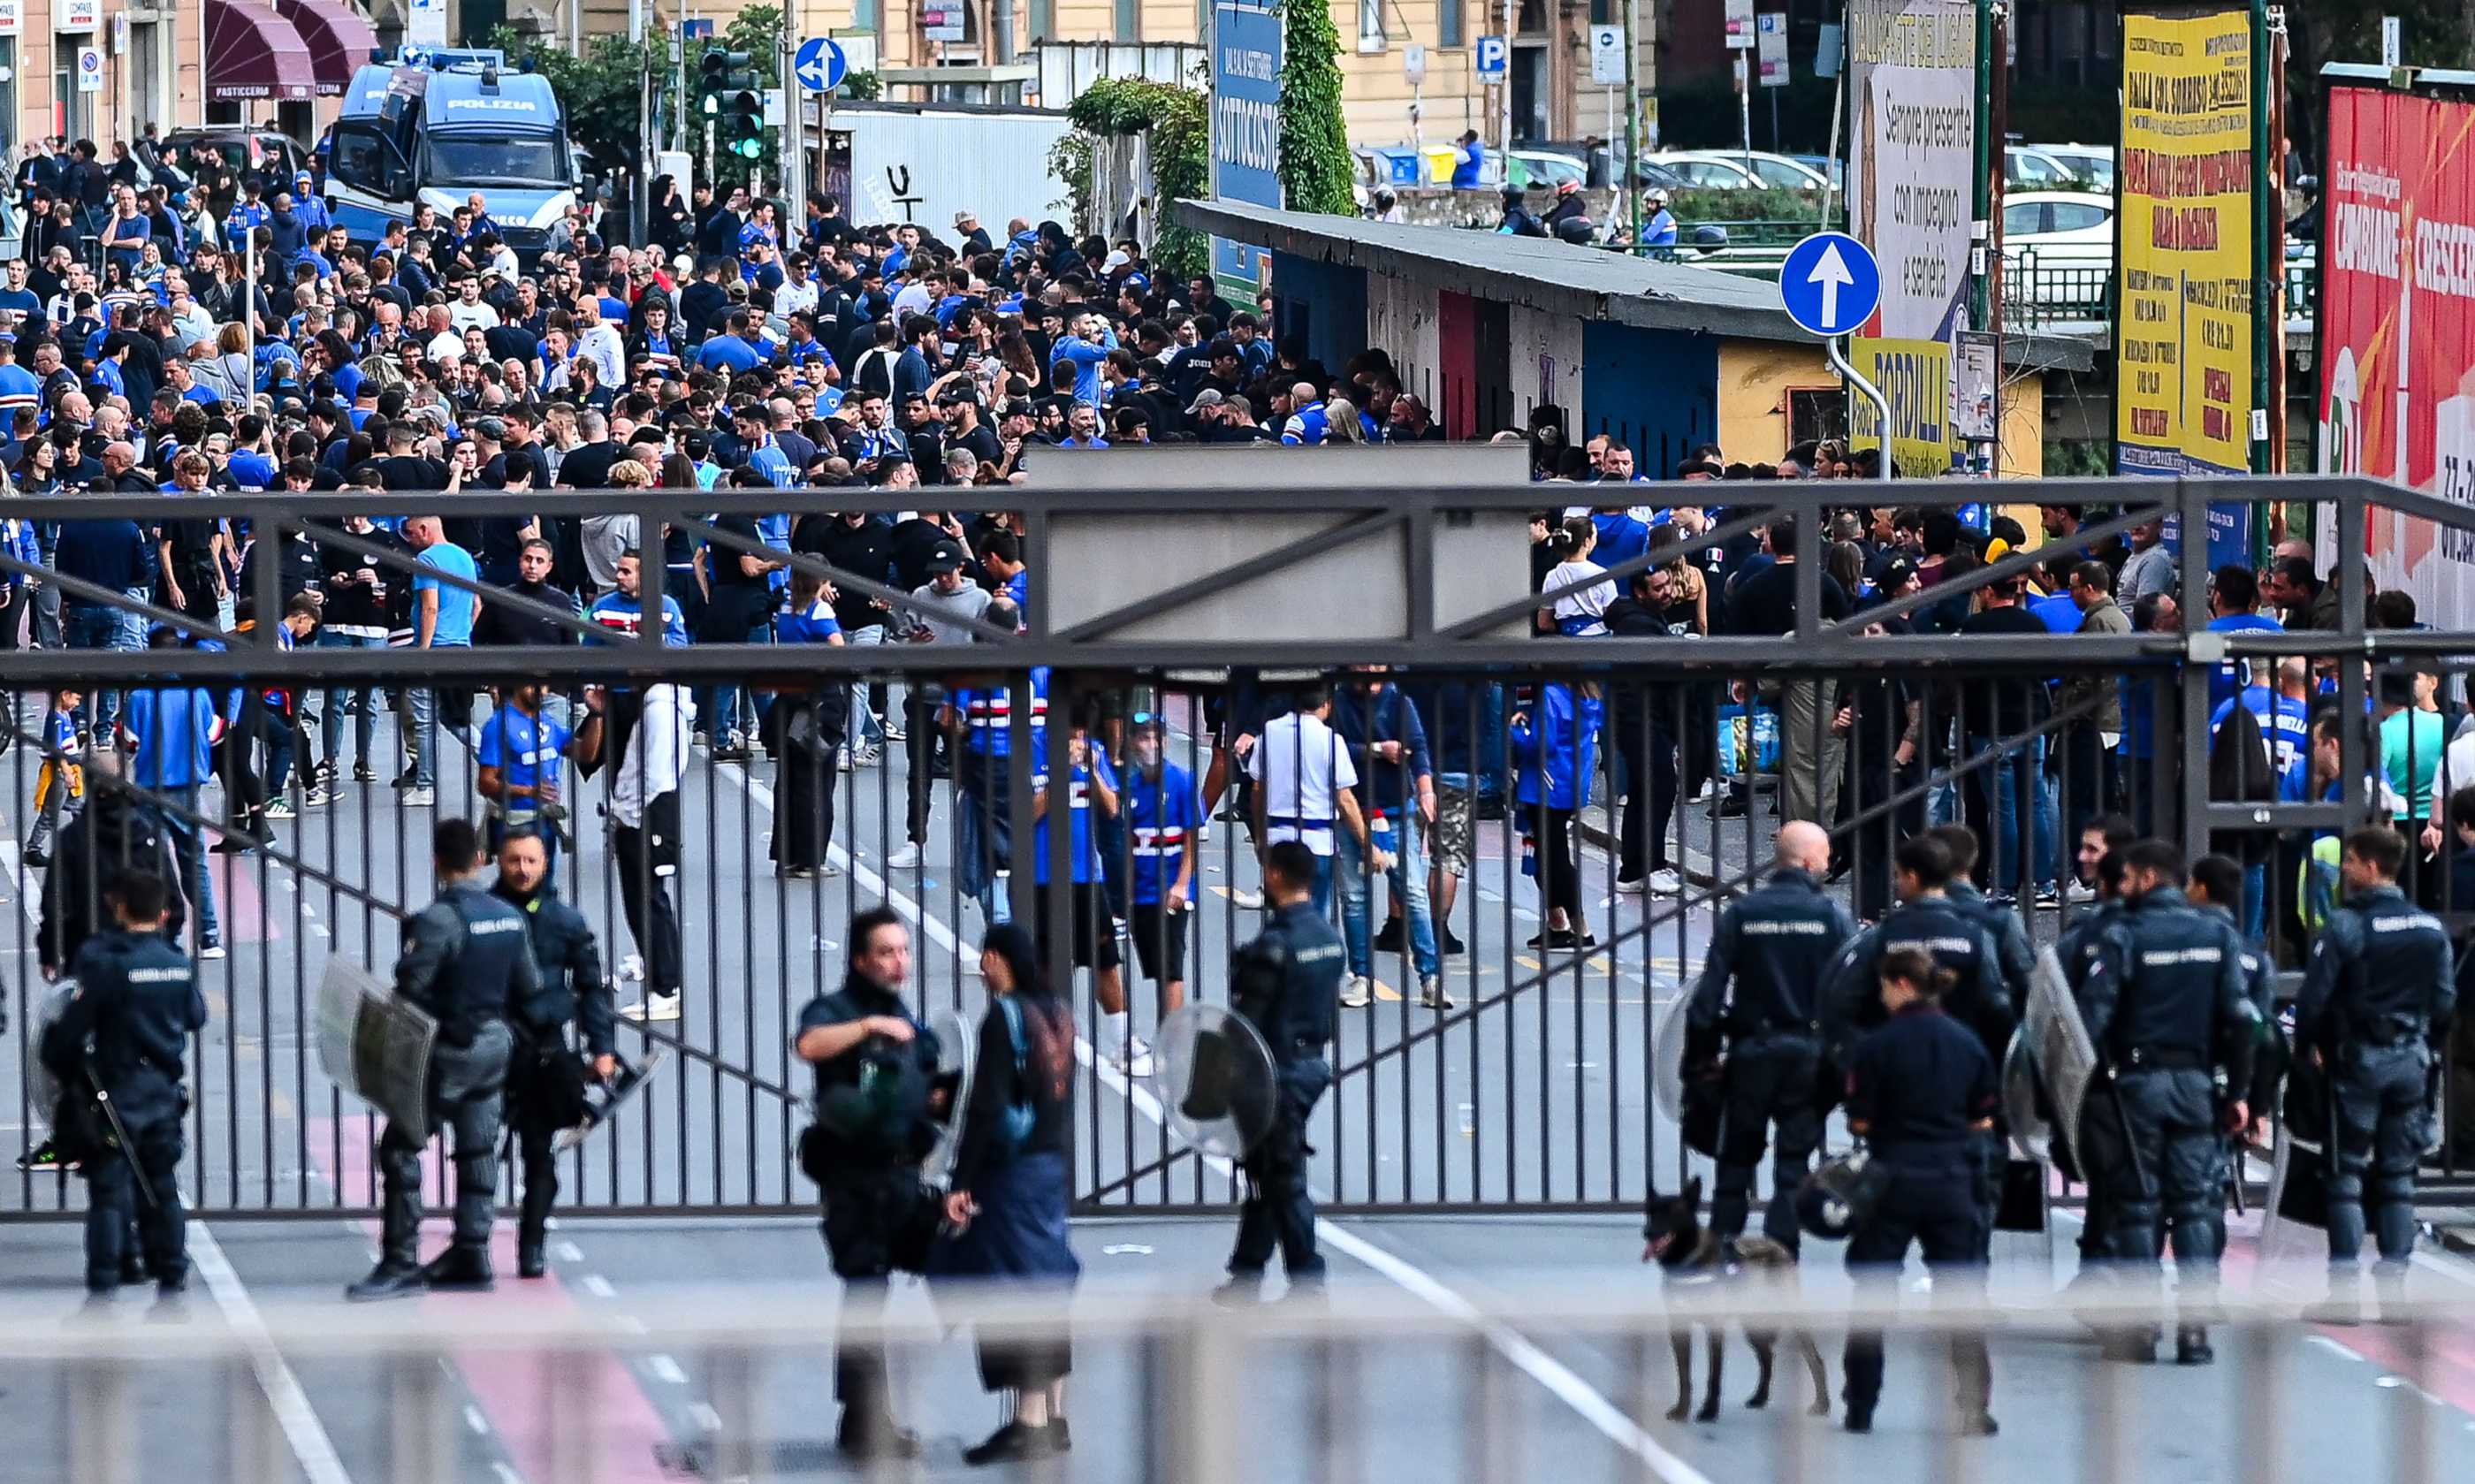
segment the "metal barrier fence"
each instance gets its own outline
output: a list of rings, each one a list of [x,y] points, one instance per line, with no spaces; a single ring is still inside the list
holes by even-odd
[[[1428,1006],[1417,937],[1368,949],[1370,1004],[1342,1011],[1334,1087],[1315,1131],[1317,1185],[1349,1210],[1627,1209],[1692,1166],[1646,1093],[1656,1014],[1700,967],[1701,913],[1762,870],[1777,819],[1809,817],[1832,827],[1859,912],[1881,910],[1895,840],[1927,821],[1977,824],[1985,878],[2042,938],[2080,910],[2066,885],[2081,824],[2118,810],[2196,852],[2218,832],[2307,838],[2371,816],[2385,736],[2339,727],[2334,769],[2302,803],[2212,793],[2210,722],[2232,664],[2310,658],[2349,715],[2450,652],[2452,635],[2381,634],[2379,668],[2365,666],[2364,571],[2340,567],[2340,629],[2327,634],[1931,635],[1876,630],[2168,511],[2199,529],[2212,499],[2321,499],[2356,532],[2371,501],[2463,525],[2456,508],[2351,481],[2049,483],[2039,493],[2140,501],[2042,552],[2016,553],[1948,585],[1875,601],[1850,625],[1822,618],[1820,563],[1797,562],[1793,636],[1504,639],[1542,599],[1449,593],[1437,546],[1460,511],[1516,508],[1534,489],[1196,496],[1201,510],[1315,511],[1327,523],[1178,591],[1050,621],[1062,572],[1045,535],[1083,509],[1143,519],[1140,500],[1018,491],[1036,580],[1023,634],[900,648],[660,644],[659,636],[490,650],[278,649],[237,634],[223,650],[22,652],[0,660],[0,685],[82,683],[107,692],[164,682],[299,691],[321,715],[316,751],[372,722],[374,774],[313,809],[297,775],[265,848],[211,869],[231,957],[209,970],[216,1013],[195,1058],[186,1184],[208,1214],[328,1214],[372,1207],[368,1119],[324,1081],[309,1051],[314,987],[329,954],[385,968],[398,917],[429,899],[428,821],[484,810],[478,759],[507,688],[535,681],[573,715],[588,683],[625,699],[662,680],[691,689],[703,715],[770,712],[786,724],[754,759],[732,757],[727,725],[684,769],[676,865],[600,845],[609,784],[568,775],[559,885],[598,927],[607,959],[683,988],[677,1018],[623,1022],[623,1050],[670,1052],[674,1066],[566,1169],[571,1210],[780,1211],[808,1202],[790,1156],[808,1080],[787,1051],[799,1008],[843,973],[842,929],[855,908],[890,898],[915,922],[914,1003],[978,1015],[974,945],[998,905],[1041,923],[1053,977],[1074,989],[1090,1066],[1076,1130],[1078,1206],[1087,1212],[1192,1209],[1227,1202],[1228,1175],[1178,1151],[1140,1075],[1115,1066],[1101,974],[1075,972],[1076,911],[1099,960],[1117,956],[1137,1034],[1157,1022],[1165,952],[1184,947],[1189,995],[1222,998],[1229,948],[1253,933],[1254,853],[1238,819],[1197,830],[1191,910],[1172,931],[1138,910],[1137,837],[1100,821],[1096,891],[1039,894],[1040,857],[1071,881],[1073,836],[1035,822],[1035,771],[1069,775],[1078,726],[1124,767],[1142,718],[1164,721],[1164,758],[1198,783],[1238,773],[1231,757],[1299,680],[1339,681],[1339,723],[1383,709],[1348,660],[1379,666],[1425,713],[1439,810],[1394,826],[1468,858],[1438,924],[1466,949],[1441,955]],[[1151,620],[1326,551],[1345,539],[1398,533],[1410,579],[1393,635],[1191,641],[1150,634]],[[880,508],[905,495],[810,492],[467,498],[472,512],[625,508],[754,551],[704,510]],[[1761,486],[1703,541],[1874,495],[1947,505],[1970,492],[1954,486]],[[1005,766],[974,763],[968,702],[939,776],[940,685],[1004,698]],[[2308,863],[2269,853],[2255,874],[2261,930],[2286,940]],[[241,498],[218,503],[280,540],[357,504]],[[81,1194],[64,1177],[24,1170],[0,1182],[0,1216],[66,1212]],[[424,716],[436,725],[435,801],[417,807],[385,786]],[[822,740],[875,719],[904,733],[876,764],[840,772]],[[280,740],[253,719],[226,746],[223,810],[265,781],[249,755]],[[2436,728],[2414,712],[2399,727],[2406,776],[2429,780]],[[12,819],[28,819],[43,761],[22,746],[7,762]],[[803,554],[791,563],[910,612],[912,596]],[[137,800],[190,833],[231,824],[188,795]],[[41,883],[18,868],[18,949],[35,945]],[[1599,936],[1588,952],[1546,934],[1558,905]],[[78,498],[58,506],[77,518],[165,506]],[[1584,794],[1541,798],[1541,773],[1569,772]],[[2455,909],[2464,891],[2430,870],[2416,884]],[[2184,572],[2183,610],[2205,610],[2206,575]],[[39,1120],[21,1086],[0,1092],[25,1129]],[[260,564],[259,612],[278,611],[273,563]],[[126,596],[65,584],[73,598],[130,609]],[[1596,709],[1590,739],[1551,718]],[[1644,497],[1706,499],[1710,486],[1651,488]],[[1044,685],[1050,724],[1035,754],[1033,715]],[[14,1019],[25,1024],[37,991],[20,980]],[[502,588],[437,579],[521,607]],[[1611,564],[1617,583],[1664,557]],[[1525,746],[1572,762],[1522,767]],[[2446,775],[2475,781],[2475,753]]]
[[[1088,1290],[1072,1303],[1074,1452],[1032,1467],[1033,1476],[1231,1482],[1251,1476],[1333,1482],[1401,1476],[1491,1482],[1545,1470],[1577,1482],[1763,1476],[1792,1483],[1893,1469],[1951,1480],[2082,1475],[2118,1481],[2380,1477],[2414,1484],[2464,1476],[2469,1444],[2440,1396],[2457,1394],[2475,1307],[2434,1297],[2400,1323],[2353,1341],[2377,1366],[2340,1350],[2293,1303],[2240,1293],[2218,1301],[2218,1375],[2091,1362],[2089,1331],[2167,1319],[2153,1304],[2049,1293],[1867,1292],[1841,1302],[1735,1283],[1660,1290],[1638,1271],[1593,1270],[1583,1282],[1506,1285],[1445,1309],[1390,1290],[1338,1286],[1327,1301],[1233,1313],[1158,1291]],[[201,1312],[183,1325],[69,1324],[20,1303],[0,1330],[13,1390],[59,1399],[49,1424],[12,1439],[22,1471],[72,1484],[124,1484],[154,1475],[157,1417],[183,1418],[178,1443],[191,1475],[252,1484],[288,1472],[287,1418],[268,1406],[261,1378],[288,1363],[331,1382],[316,1418],[338,1455],[378,1460],[393,1484],[446,1484],[492,1473],[470,1456],[453,1392],[456,1372],[492,1377],[491,1407],[536,1416],[542,1433],[502,1439],[563,1481],[643,1477],[649,1460],[610,1445],[639,1425],[630,1372],[655,1356],[711,1398],[700,1433],[659,1453],[666,1472],[722,1479],[802,1476],[838,1468],[817,1392],[828,1338],[890,1347],[899,1374],[916,1374],[956,1327],[996,1344],[1052,1342],[1069,1320],[1055,1295],[943,1295],[936,1318],[855,1316],[811,1294],[689,1289],[631,1301],[628,1314],[481,1302],[368,1309],[272,1307],[244,1325]],[[1673,1419],[1668,1340],[1701,1326],[1736,1347],[1735,1328],[1818,1336],[1834,1387],[1841,1379],[1840,1334],[1860,1326],[1886,1333],[1891,1355],[1882,1432],[1854,1438],[1804,1411],[1812,1390],[1799,1364],[1783,1365],[1769,1411],[1739,1409],[1739,1379],[1716,1426]],[[1990,1340],[1997,1438],[1959,1437],[1948,1398],[1948,1363],[1931,1340],[1963,1334]]]

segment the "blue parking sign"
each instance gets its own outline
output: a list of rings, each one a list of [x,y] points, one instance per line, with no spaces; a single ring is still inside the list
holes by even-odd
[[[1478,38],[1475,51],[1476,73],[1482,80],[1500,80],[1507,74],[1508,50],[1506,38],[1499,36],[1483,36]]]

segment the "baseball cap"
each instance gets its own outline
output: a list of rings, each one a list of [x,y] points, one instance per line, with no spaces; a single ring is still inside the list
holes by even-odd
[[[1203,410],[1219,405],[1226,400],[1221,392],[1213,388],[1202,389],[1186,410],[1189,417],[1200,415]]]
[[[995,412],[999,419],[1011,417],[1036,417],[1036,409],[1030,399],[1015,398],[1002,402]]]
[[[953,223],[955,227],[962,228],[967,224],[976,221],[976,213],[968,209],[959,210],[954,214]]]
[[[960,550],[951,544],[941,544],[931,553],[926,564],[927,570],[933,574],[959,571],[964,563]]]
[[[495,417],[485,417],[478,421],[474,426],[474,430],[478,436],[492,441],[502,441],[506,433],[506,426],[502,419]]]

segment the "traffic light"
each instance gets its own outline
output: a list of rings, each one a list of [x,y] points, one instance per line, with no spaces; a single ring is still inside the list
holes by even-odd
[[[752,88],[743,88],[725,94],[722,102],[721,116],[717,131],[717,145],[727,154],[750,160],[758,159],[763,156],[766,129],[763,95]]]
[[[713,124],[715,145],[722,154],[750,160],[762,158],[765,141],[764,101],[750,53],[729,51],[718,45],[708,47],[699,60],[699,85],[700,111]]]

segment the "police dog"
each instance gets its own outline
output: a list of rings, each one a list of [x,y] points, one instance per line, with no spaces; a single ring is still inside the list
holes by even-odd
[[[1798,1258],[1787,1247],[1764,1235],[1745,1235],[1728,1243],[1701,1224],[1702,1180],[1696,1176],[1674,1197],[1662,1197],[1653,1190],[1646,1204],[1644,1262],[1657,1262],[1667,1284],[1745,1282],[1794,1287]],[[1706,1325],[1707,1388],[1694,1421],[1709,1423],[1718,1418],[1724,1351],[1724,1322]],[[1688,1323],[1670,1331],[1679,1398],[1666,1416],[1672,1423],[1685,1420],[1692,1400],[1692,1327]],[[1766,1406],[1771,1395],[1777,1332],[1747,1326],[1746,1333],[1758,1361],[1758,1383],[1745,1405],[1755,1410]],[[1809,1415],[1826,1417],[1831,1407],[1824,1361],[1810,1331],[1799,1328],[1793,1336],[1811,1373],[1815,1394]]]

